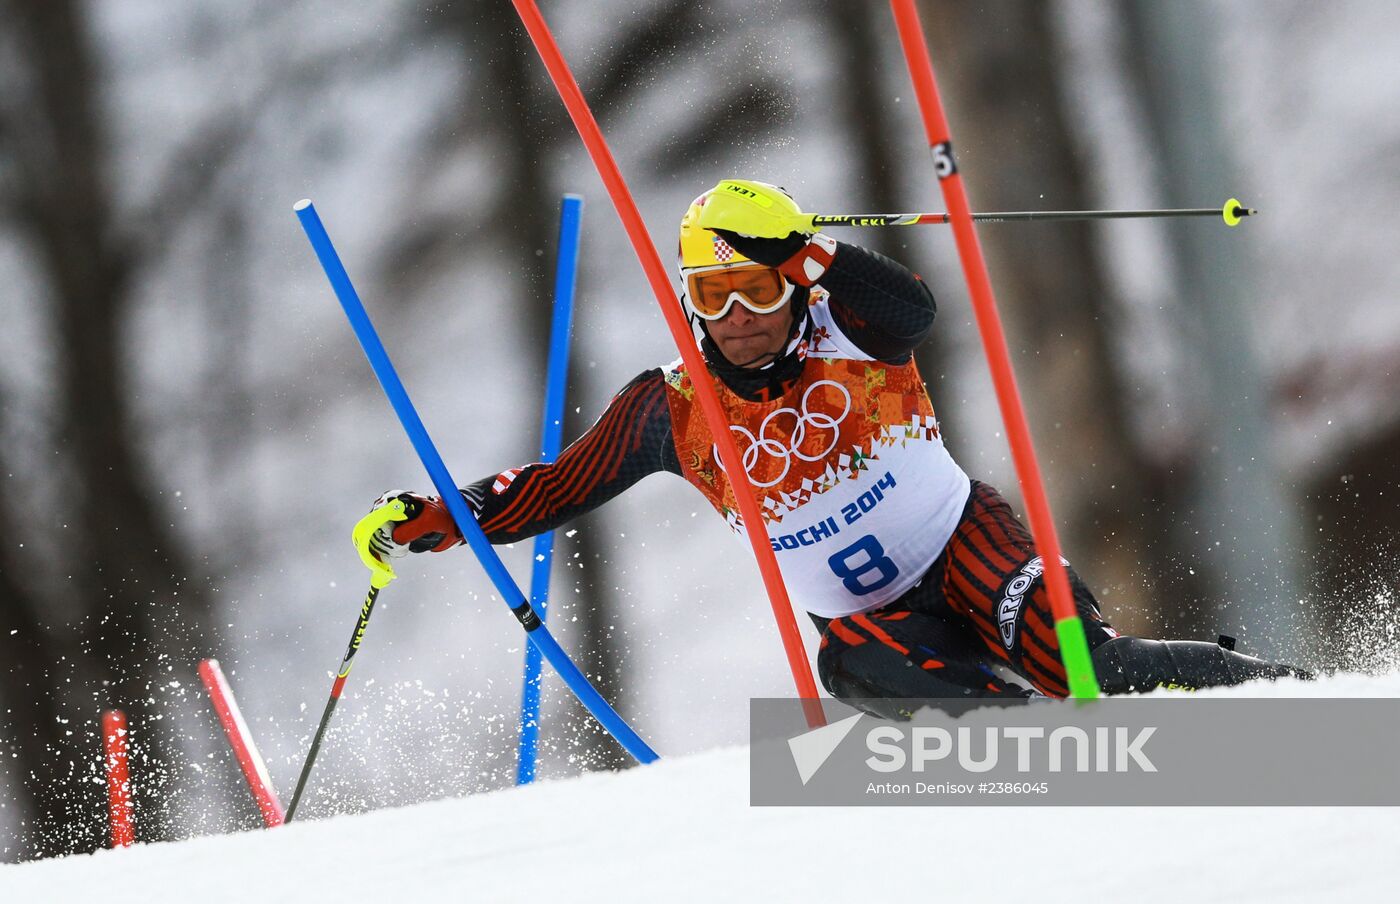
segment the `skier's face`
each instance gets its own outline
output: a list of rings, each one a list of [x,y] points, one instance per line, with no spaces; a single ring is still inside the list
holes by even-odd
[[[723,318],[707,322],[708,333],[728,361],[740,367],[755,368],[768,364],[779,356],[786,344],[792,321],[792,308],[789,302],[777,310],[764,314],[755,313],[742,304],[734,304]]]

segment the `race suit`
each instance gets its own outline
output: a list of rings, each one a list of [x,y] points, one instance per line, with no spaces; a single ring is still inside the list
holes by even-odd
[[[738,492],[755,492],[769,541],[794,602],[807,610],[823,633],[818,663],[823,683],[837,697],[922,697],[958,695],[1023,695],[1028,692],[989,666],[1002,662],[1042,693],[1060,696],[1068,693],[1039,560],[1028,534],[995,489],[970,480],[949,454],[911,351],[930,331],[935,304],[924,282],[897,262],[859,247],[840,242],[831,266],[804,300],[795,299],[795,332],[786,354],[766,368],[748,370],[731,366],[708,338],[701,345],[747,475]],[[491,543],[511,542],[550,529],[608,501],[648,474],[664,471],[683,476],[739,534],[743,531],[733,485],[716,452],[713,436],[694,396],[693,375],[677,362],[642,373],[618,393],[594,425],[551,464],[533,463],[479,481],[463,489]],[[1091,648],[1112,637],[1087,588],[1070,573]]]

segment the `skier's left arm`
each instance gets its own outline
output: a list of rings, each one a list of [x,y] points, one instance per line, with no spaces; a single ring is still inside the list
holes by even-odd
[[[794,232],[783,238],[746,237],[726,230],[714,230],[744,256],[780,270],[788,280],[804,286],[819,285],[829,293],[829,307],[841,330],[863,351],[876,359],[897,363],[907,360],[912,350],[930,335],[935,314],[935,303],[931,292],[920,276],[882,254],[820,234],[812,235]]]
[[[899,263],[876,252],[849,243],[835,242],[836,248],[832,261],[817,282],[829,292],[831,311],[842,331],[870,356],[883,361],[902,362],[931,333],[936,309],[932,293],[920,277]]]

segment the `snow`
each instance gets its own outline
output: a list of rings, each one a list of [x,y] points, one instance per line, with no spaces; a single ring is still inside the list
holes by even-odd
[[[124,222],[147,207],[182,150],[222,121],[238,122],[238,149],[163,256],[146,262],[127,329],[139,452],[172,525],[204,572],[224,631],[214,650],[228,669],[279,783],[292,781],[318,710],[359,606],[363,571],[345,535],[385,487],[425,488],[425,480],[368,370],[288,205],[311,193],[453,475],[464,482],[528,461],[536,453],[540,360],[518,305],[537,292],[518,278],[527,249],[490,217],[501,188],[501,126],[515,123],[482,88],[485,56],[449,29],[423,29],[420,5],[388,0],[344,6],[318,0],[278,5],[128,1],[89,5],[107,73],[112,179]],[[1339,445],[1361,424],[1376,428],[1394,413],[1384,353],[1400,342],[1392,287],[1400,273],[1391,200],[1397,96],[1396,4],[1214,3],[1225,25],[1217,37],[1238,77],[1224,80],[1250,168],[1239,194],[1265,212],[1238,232],[1257,246],[1260,342],[1285,371],[1319,357],[1337,365],[1275,432],[1283,457],[1334,479]],[[613,588],[617,665],[627,677],[616,704],[663,749],[685,754],[743,740],[742,697],[784,693],[791,685],[756,568],[685,482],[669,476],[647,479],[573,530],[606,554],[599,563],[576,561],[564,542],[556,569],[557,637],[572,656],[583,650],[575,615],[592,603],[587,587]],[[604,125],[663,252],[689,199],[722,176],[745,174],[782,182],[812,209],[872,209],[850,132],[831,98],[850,67],[831,65],[834,47],[821,5],[705,3],[707,25]],[[346,714],[326,769],[370,807],[477,789],[482,762],[511,755],[494,730],[517,706],[520,634],[469,555],[414,561],[383,600],[351,690],[365,719]],[[591,417],[636,373],[676,357],[643,276],[584,150],[568,131],[543,154],[555,188],[588,196],[570,407]],[[0,369],[7,396],[7,487],[19,507],[48,512],[64,493],[53,409],[58,363],[43,270],[9,232],[0,240],[0,275],[8,290]],[[1170,339],[1175,300],[1166,252],[1149,224],[1116,223],[1101,236],[1121,289],[1124,348],[1154,450],[1169,451],[1198,416],[1178,393],[1196,358]],[[897,256],[931,278],[950,355],[935,403],[967,471],[1014,494],[1012,470],[948,233],[909,231]],[[1152,206],[1151,146],[1140,132],[1109,34],[1116,17],[1108,4],[1059,3],[1070,29],[1081,138],[1095,149],[1102,206]],[[676,148],[714,95],[741,89],[766,72],[797,102],[784,122],[678,171]],[[892,44],[881,44],[882,93],[905,112],[887,139],[905,209],[940,209],[902,60]],[[623,25],[660,3],[551,3],[550,22],[589,92]],[[1138,594],[1072,553],[1120,626],[1137,617]],[[397,276],[389,262],[396,242],[425,222],[445,244]],[[26,549],[67,549],[63,513],[30,523]],[[64,558],[25,559],[66,607]],[[1349,220],[1320,223],[1306,215],[1327,197],[1356,212]],[[268,525],[289,498],[299,500],[296,538]],[[545,774],[572,769],[563,742],[543,751]],[[517,576],[529,573],[524,544],[502,553]],[[450,693],[453,745],[433,717]],[[0,807],[0,835],[18,832],[18,807]],[[546,692],[546,719],[564,717],[558,685]],[[0,802],[14,799],[12,776],[0,774]],[[562,114],[545,83],[541,111]],[[389,706],[404,716],[378,735]],[[214,749],[194,737],[192,757]],[[459,136],[434,157],[446,131]],[[697,683],[697,668],[723,680]],[[1317,566],[1302,546],[1300,569]],[[435,760],[412,756],[431,743]]]
[[[475,900],[492,902],[562,900],[574,902],[652,900],[852,901],[877,899],[1090,901],[1131,900],[1138,904],[1226,901],[1310,902],[1392,900],[1400,869],[1393,853],[1400,812],[1392,808],[751,808],[748,804],[748,752],[732,747],[663,760],[651,766],[548,782],[463,798],[293,824],[279,829],[203,838],[0,868],[0,899],[8,901],[290,901]],[[1206,692],[1224,696],[1400,696],[1399,673],[1381,677],[1342,675],[1314,683],[1284,682]]]
[[[344,535],[383,487],[424,485],[286,204],[312,192],[455,476],[466,481],[528,460],[535,444],[539,373],[518,313],[521,248],[495,236],[487,215],[499,184],[499,135],[465,128],[448,112],[474,97],[500,116],[469,84],[481,65],[443,33],[403,37],[422,10],[397,0],[341,8],[313,0],[265,16],[242,4],[92,4],[110,74],[107,101],[119,210],[142,210],[185,140],[241,109],[243,146],[172,249],[142,278],[133,325],[137,429],[173,522],[213,573],[224,659],[279,783],[292,782],[359,603],[362,571]],[[603,568],[559,555],[557,636],[573,656],[584,566],[618,590],[616,634],[628,683],[617,705],[661,752],[681,754],[652,769],[353,817],[272,833],[201,840],[0,871],[0,901],[88,896],[110,879],[129,897],[370,897],[457,880],[439,895],[500,900],[532,891],[638,882],[616,897],[713,897],[724,881],[747,899],[745,878],[790,897],[819,898],[890,882],[903,858],[872,857],[875,845],[915,843],[919,897],[1001,899],[1022,888],[1103,898],[1104,876],[1139,875],[1196,881],[1206,899],[1226,896],[1220,854],[1232,829],[1305,837],[1339,857],[1348,845],[1327,827],[1357,825],[1384,839],[1396,828],[1371,811],[1235,811],[1205,820],[1201,812],[1061,811],[1069,828],[1037,811],[958,811],[996,834],[949,830],[924,811],[769,812],[743,806],[743,758],[706,751],[743,738],[742,698],[790,688],[756,570],[689,488],[655,477],[584,524],[607,554]],[[1400,6],[1358,1],[1337,4],[1217,2],[1230,75],[1222,80],[1248,165],[1239,193],[1266,213],[1245,227],[1258,255],[1256,325],[1275,379],[1322,374],[1290,395],[1274,433],[1284,459],[1310,479],[1336,471],[1336,450],[1394,415],[1389,365],[1400,336],[1392,201]],[[845,126],[827,98],[842,75],[817,6],[777,11],[725,0],[687,44],[703,53],[679,57],[605,127],[662,249],[687,201],[718,177],[740,172],[785,183],[812,207],[868,209]],[[331,806],[397,804],[507,782],[521,638],[470,558],[417,560],[387,595],[323,759],[310,814]],[[592,415],[634,374],[675,354],[588,159],[572,136],[547,154],[556,187],[583,190],[590,199],[571,406]],[[7,234],[0,260],[10,299],[1,344],[12,494],[38,510],[62,495],[51,404],[57,368],[44,279]],[[1119,223],[1101,237],[1121,288],[1124,341],[1159,451],[1198,417],[1177,393],[1194,355],[1171,342],[1172,276],[1152,225]],[[1008,489],[1015,485],[948,237],[910,233],[899,256],[934,279],[951,350],[949,389],[934,402],[964,446],[968,471]],[[1093,19],[1072,48],[1084,95],[1077,130],[1098,151],[1103,206],[1151,206],[1151,160],[1102,30],[1114,21],[1110,6],[1061,3],[1067,24]],[[661,165],[707,97],[750,81],[752,65],[776,71],[797,103],[790,122],[681,172]],[[550,20],[585,83],[621,23],[652,3],[554,4]],[[385,259],[401,230],[436,216],[460,235],[441,260],[414,261],[413,277],[392,277]],[[939,209],[914,119],[888,137],[909,208]],[[516,875],[497,824],[569,872]],[[1077,828],[1095,844],[1078,873],[1049,865],[1060,848],[1040,849]],[[801,839],[792,849],[844,854],[841,869],[773,855],[769,833]],[[1315,851],[1294,840],[1277,848],[1280,882],[1295,882]],[[904,64],[888,52],[880,60],[887,91],[913,116]],[[0,773],[0,837],[18,827],[13,771]],[[566,775],[575,743],[546,737],[544,776]],[[63,545],[63,519],[36,518],[26,543]],[[437,162],[426,151],[445,122],[469,135]],[[288,498],[300,501],[297,539],[268,526]],[[690,781],[717,790],[679,811],[651,812],[650,800],[678,807]],[[461,831],[460,858],[416,854]],[[1330,222],[1308,216],[1327,198],[1353,215]],[[564,696],[551,676],[545,718],[555,726]],[[217,729],[193,722],[190,743],[202,753]],[[217,214],[232,209],[247,236],[233,241]],[[1349,852],[1374,871],[1378,844],[1366,841]],[[1269,846],[1239,870],[1256,882]],[[1132,611],[1131,588],[1118,595],[1113,620]],[[1345,683],[1324,685],[1339,697],[1365,692]],[[525,575],[525,543],[506,560]],[[57,558],[47,585],[64,586]]]

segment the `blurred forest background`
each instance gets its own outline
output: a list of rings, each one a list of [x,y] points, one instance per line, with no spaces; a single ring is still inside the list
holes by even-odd
[[[91,850],[104,844],[97,716],[102,706],[125,706],[133,721],[140,838],[151,840],[258,824],[193,672],[202,655],[222,660],[283,795],[290,791],[364,591],[348,530],[385,488],[429,486],[350,334],[290,208],[313,197],[451,469],[464,482],[535,458],[560,193],[587,196],[568,432],[575,437],[632,375],[677,356],[601,185],[508,2],[0,0],[0,616],[0,860]],[[1400,8],[1387,0],[929,2],[921,7],[968,189],[979,210],[1218,205],[1235,195],[1264,213],[1233,231],[1214,221],[987,225],[980,228],[1067,552],[1120,629],[1159,636],[1239,635],[1244,648],[1340,668],[1394,668],[1400,447],[1400,254]],[[733,174],[784,184],[809,211],[870,212],[943,209],[886,3],[804,0],[545,0],[542,5],[666,256],[688,200]],[[745,741],[748,698],[792,693],[775,627],[749,553],[683,482],[658,476],[561,535],[550,618],[565,647],[663,756]],[[500,788],[512,782],[522,634],[466,551],[406,562],[370,631],[302,811],[317,816]],[[925,275],[939,301],[939,330],[919,358],[950,446],[967,471],[1019,498],[949,231],[930,228],[840,233],[898,258]],[[542,753],[545,779],[627,764],[550,678]],[[525,581],[530,544],[518,544],[506,562]]]

